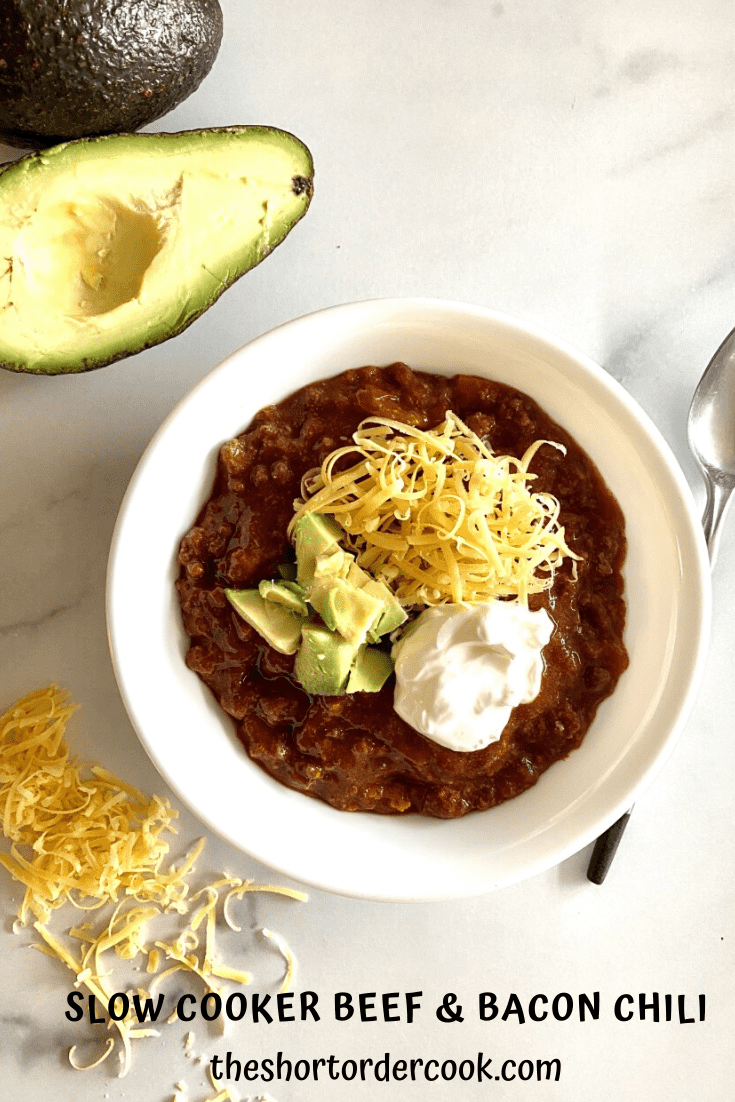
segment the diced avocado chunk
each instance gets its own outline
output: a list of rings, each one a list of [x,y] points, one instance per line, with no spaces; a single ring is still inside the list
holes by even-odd
[[[329,629],[316,624],[304,624],[302,631],[302,642],[297,654],[294,671],[296,677],[306,691],[316,695],[343,695],[352,665],[356,656],[357,648]]]
[[[382,614],[384,607],[382,603],[363,591],[355,588],[344,579],[334,576],[314,580],[308,599],[330,630],[337,632],[355,647],[361,646],[366,640],[368,633],[374,626]]]
[[[347,693],[361,692],[379,692],[393,671],[393,664],[389,655],[375,647],[365,646],[359,650],[349,676],[346,688]]]
[[[278,572],[284,581],[295,582],[297,574],[297,567],[295,562],[285,562],[278,565]]]
[[[356,589],[343,579],[333,578],[327,588],[319,611],[326,625],[357,648],[365,642],[368,633],[382,616],[384,608],[382,601],[376,599],[363,590]]]
[[[306,601],[308,597],[306,589],[294,580],[285,580],[281,583],[285,589],[290,590]]]
[[[307,513],[295,523],[293,535],[297,561],[297,579],[300,584],[308,586],[313,581],[317,557],[325,551],[338,549],[338,542],[344,535],[343,529],[330,517],[315,513]]]
[[[408,615],[395,597],[383,583],[372,578],[362,590],[374,597],[379,597],[384,603],[384,611],[374,628],[370,632],[370,637],[373,642],[385,635],[389,634],[406,621]]]
[[[352,564],[347,575],[347,581],[377,599],[383,601],[384,611],[378,621],[370,630],[369,635],[370,641],[375,642],[381,637],[393,631],[407,620],[407,614],[389,588],[382,582],[374,578],[356,564]]]
[[[259,583],[259,593],[267,601],[273,602],[298,615],[304,617],[308,616],[308,609],[305,598],[304,592],[299,586],[265,580]]]
[[[232,606],[275,650],[288,655],[297,653],[304,619],[271,600],[266,600],[258,590],[243,590],[225,589],[225,595]]]
[[[345,577],[354,561],[354,557],[339,546],[335,545],[317,555],[314,570],[314,580],[329,576]]]
[[[310,586],[308,590],[308,601],[317,613],[324,618],[323,613],[326,604],[329,591],[335,580],[334,576],[318,579],[316,579]]]

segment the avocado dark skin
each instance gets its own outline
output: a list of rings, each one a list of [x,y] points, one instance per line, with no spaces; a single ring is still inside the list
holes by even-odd
[[[221,43],[223,24],[219,0],[63,0],[0,0],[0,142],[23,149],[43,149],[67,140],[137,130],[168,113],[196,89],[212,67]]]

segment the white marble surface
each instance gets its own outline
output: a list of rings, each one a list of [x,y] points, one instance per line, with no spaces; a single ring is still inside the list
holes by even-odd
[[[213,71],[196,95],[151,130],[255,122],[290,128],[313,151],[318,181],[311,211],[285,244],[177,340],[98,372],[55,380],[0,373],[0,699],[4,704],[51,679],[68,687],[84,707],[68,732],[76,753],[97,759],[148,791],[165,791],[126,718],[113,678],[105,636],[104,579],[108,543],[124,488],[149,438],[177,400],[228,352],[280,322],[325,305],[373,296],[431,295],[484,304],[541,324],[595,358],[641,402],[671,445],[700,500],[703,493],[684,438],[691,391],[713,351],[735,323],[735,103],[735,43],[730,0],[599,0],[471,0],[361,3],[223,0],[226,38]],[[614,1102],[727,1102],[731,1097],[734,863],[732,778],[735,773],[732,610],[735,591],[735,524],[730,520],[716,572],[712,647],[698,706],[671,760],[639,804],[606,884],[595,888],[585,878],[588,851],[537,878],[482,899],[433,905],[378,905],[313,893],[307,905],[261,897],[248,915],[244,944],[229,943],[256,971],[256,991],[276,991],[279,961],[260,947],[256,928],[271,925],[289,939],[299,959],[298,985],[327,999],[335,991],[424,991],[422,1012],[414,1024],[331,1022],[234,1028],[226,1039],[196,1023],[195,1053],[261,1057],[281,1049],[290,1056],[465,1058],[482,1051],[496,1060],[561,1058],[559,1083],[276,1083],[267,1088],[275,1100],[481,1098]],[[184,1054],[181,1027],[138,1047],[132,1073],[120,1081],[107,1066],[80,1076],[65,1062],[68,1046],[91,1032],[64,1019],[71,976],[10,931],[20,892],[0,869],[4,917],[0,929],[0,1099],[165,1102],[183,1078],[192,1102],[209,1097],[204,1066]],[[519,997],[600,991],[603,1010],[597,1022],[477,1022],[473,1002],[480,989]],[[706,996],[705,1022],[616,1022],[610,1007],[619,993]],[[269,872],[212,837],[201,873],[225,868],[260,879]],[[441,1024],[432,1009],[445,991],[456,992],[468,1011],[464,1023]],[[200,835],[200,824],[183,812],[181,847]],[[243,1097],[266,1088],[239,1083]]]

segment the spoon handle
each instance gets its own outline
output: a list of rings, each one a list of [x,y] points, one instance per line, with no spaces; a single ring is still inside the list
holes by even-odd
[[[714,566],[718,551],[721,522],[723,518],[734,487],[732,482],[723,483],[707,475],[706,480],[706,501],[704,514],[702,520],[705,539],[707,543],[711,567]]]
[[[632,812],[632,808],[626,812],[610,827],[597,838],[587,871],[587,879],[596,884],[602,884],[608,872]]]
[[[734,488],[733,482],[723,483],[712,478],[708,472],[704,472],[707,496],[702,522],[703,530],[708,549],[711,567],[715,564],[719,542],[721,523]],[[632,808],[597,838],[587,870],[587,878],[592,882],[599,885],[604,882],[631,814]]]

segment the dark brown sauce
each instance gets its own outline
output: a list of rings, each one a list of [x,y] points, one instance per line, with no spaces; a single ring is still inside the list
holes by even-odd
[[[626,548],[623,514],[588,455],[531,398],[511,388],[482,378],[461,375],[450,378],[412,371],[404,364],[384,368],[364,367],[306,386],[279,403],[261,410],[244,434],[222,446],[212,494],[181,544],[177,586],[185,628],[191,640],[186,659],[234,721],[239,739],[252,759],[284,784],[343,809],[393,814],[411,811],[449,819],[503,802],[533,785],[544,770],[580,745],[602,700],[611,694],[629,660],[622,640],[625,620],[622,569]],[[541,448],[532,462],[535,489],[558,497],[568,545],[582,557],[576,579],[567,559],[549,593],[531,598],[532,607],[546,607],[556,627],[544,654],[546,666],[541,691],[534,702],[516,707],[500,741],[478,752],[461,753],[445,749],[413,730],[392,710],[393,677],[378,694],[360,693],[339,697],[310,697],[292,677],[294,658],[276,653],[229,607],[223,589],[255,587],[261,579],[276,576],[278,564],[292,556],[286,533],[303,474],[346,441],[364,418],[376,414],[428,428],[439,425],[450,408],[499,453],[519,456],[538,438],[553,440],[566,446],[567,456],[552,448]]]

